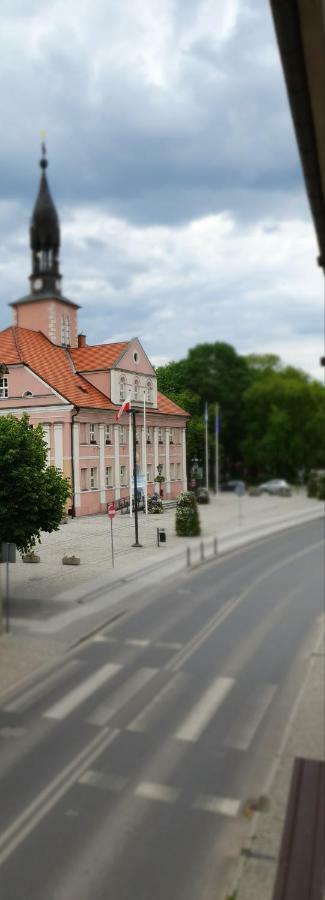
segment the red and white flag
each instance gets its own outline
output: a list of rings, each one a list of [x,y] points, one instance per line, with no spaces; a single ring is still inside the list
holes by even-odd
[[[131,400],[129,399],[125,399],[122,405],[116,415],[116,421],[118,421],[124,412],[130,411],[131,407]]]

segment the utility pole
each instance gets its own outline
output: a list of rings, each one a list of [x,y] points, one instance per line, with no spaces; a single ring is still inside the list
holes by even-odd
[[[135,547],[139,547],[143,546],[139,543],[138,534],[138,517],[137,494],[137,481],[136,458],[136,414],[139,410],[132,408],[130,409],[128,414],[132,416],[133,444],[133,472],[134,494],[134,510],[135,532],[135,543],[131,546]],[[132,503],[132,499],[130,496],[130,503]]]

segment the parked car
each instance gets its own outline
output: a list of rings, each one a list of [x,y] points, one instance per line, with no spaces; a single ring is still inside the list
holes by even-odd
[[[283,479],[273,479],[264,483],[259,486],[259,491],[262,493],[266,493],[270,495],[291,496],[291,489],[288,483]]]
[[[224,482],[221,486],[221,491],[234,492],[235,492],[238,487],[243,489],[246,490],[245,484],[243,481],[237,480],[231,480]]]

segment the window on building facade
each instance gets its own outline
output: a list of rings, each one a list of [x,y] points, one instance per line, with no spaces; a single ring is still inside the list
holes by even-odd
[[[140,387],[138,379],[135,379],[134,386],[134,400],[136,400],[136,402],[139,398],[139,391]]]
[[[170,478],[172,481],[175,480],[175,465],[176,464],[172,463],[170,465]]]
[[[147,427],[146,432],[146,438],[147,444],[149,444],[151,443],[151,439],[152,431],[151,427]]]
[[[126,381],[124,376],[123,375],[120,379],[120,400],[123,401],[126,397]]]
[[[67,315],[62,315],[61,318],[61,344],[68,345],[70,344],[70,325],[69,316]]]
[[[169,434],[169,442],[170,444],[174,444],[175,442],[175,429],[173,428],[171,428]]]
[[[97,468],[95,467],[91,467],[90,472],[90,489],[94,490],[95,489],[97,488]]]
[[[112,466],[106,466],[106,488],[111,488],[113,484],[112,473]]]
[[[8,378],[1,375],[0,380],[0,398],[4,399],[8,397]]]
[[[126,486],[127,484],[127,468],[125,465],[121,465],[123,466],[120,466],[120,482],[121,486]]]
[[[153,402],[153,387],[152,382],[148,380],[147,383],[147,390],[148,402]]]
[[[158,440],[159,444],[163,444],[164,443],[163,434],[163,428],[159,427],[158,432]]]
[[[181,474],[181,464],[179,461],[176,465],[176,476],[177,480],[181,480],[182,475]]]
[[[96,428],[95,424],[91,423],[89,426],[89,430],[90,442],[91,444],[95,444],[97,443]]]
[[[80,423],[80,444],[86,444],[88,443],[87,438],[87,427],[86,423]]]
[[[106,445],[110,445],[112,441],[112,430],[111,425],[106,425],[105,430],[105,441]]]
[[[152,478],[152,466],[153,465],[149,464],[147,466],[147,483],[151,483],[153,479]]]
[[[88,471],[87,468],[81,468],[81,472],[80,483],[81,491],[86,491],[88,488],[87,475]]]
[[[126,444],[126,426],[122,425],[123,426],[119,426],[119,443],[122,444]]]

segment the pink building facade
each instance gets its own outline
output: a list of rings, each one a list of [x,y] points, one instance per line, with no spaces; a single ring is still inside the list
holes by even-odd
[[[88,346],[84,334],[78,334],[78,305],[62,295],[59,262],[60,233],[57,214],[50,194],[46,176],[47,160],[43,149],[41,182],[31,225],[32,273],[30,277],[31,289],[28,295],[12,303],[14,324],[0,333],[0,415],[28,413],[31,426],[42,425],[48,449],[48,464],[58,467],[71,480],[72,498],[69,505],[72,514],[78,516],[105,512],[109,503],[130,495],[133,479],[132,448],[130,444],[129,416],[126,412],[116,422],[116,415],[124,399],[130,398],[132,406],[138,410],[136,418],[136,448],[137,470],[140,485],[147,484],[148,495],[158,492],[159,484],[155,481],[159,465],[165,480],[162,485],[163,495],[166,499],[175,497],[187,487],[186,468],[186,412],[158,392],[156,374],[138,338],[117,343]],[[147,419],[144,425],[144,405]]]

